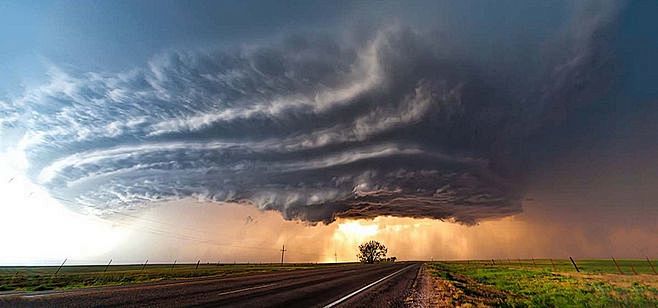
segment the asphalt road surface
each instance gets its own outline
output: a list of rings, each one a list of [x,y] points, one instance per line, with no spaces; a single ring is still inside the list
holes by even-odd
[[[395,264],[360,265],[339,266],[326,268],[262,274],[228,278],[204,278],[127,286],[86,289],[71,291],[14,295],[0,297],[0,306],[41,306],[76,307],[137,306],[178,307],[183,306],[218,307],[402,307],[411,289],[420,267],[421,263],[397,263]]]

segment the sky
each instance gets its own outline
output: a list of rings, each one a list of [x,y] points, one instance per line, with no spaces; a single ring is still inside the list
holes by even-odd
[[[65,258],[81,263],[161,261],[269,262],[278,260],[280,246],[287,245],[289,260],[314,262],[353,261],[360,241],[379,239],[400,259],[438,259],[548,257],[642,257],[658,255],[658,103],[658,41],[654,37],[658,4],[651,2],[595,1],[473,1],[350,2],[296,1],[90,1],[83,4],[69,1],[7,1],[0,4],[0,165],[0,232],[3,242],[0,264],[54,264]]]

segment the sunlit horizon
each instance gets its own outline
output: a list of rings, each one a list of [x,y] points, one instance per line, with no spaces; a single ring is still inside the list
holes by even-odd
[[[497,3],[486,1],[341,2],[143,1],[97,1],[76,5],[64,0],[42,3],[11,1],[0,3],[0,139],[0,265],[81,263],[204,262],[278,262],[285,244],[287,262],[355,262],[358,244],[372,240],[384,243],[398,260],[435,260],[515,258],[651,258],[658,255],[658,94],[656,22],[650,4],[620,1],[527,1]]]

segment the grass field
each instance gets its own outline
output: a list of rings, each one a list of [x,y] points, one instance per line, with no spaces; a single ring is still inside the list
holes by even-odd
[[[658,277],[646,260],[617,260],[619,270],[612,260],[576,260],[580,273],[576,271],[570,260],[527,260],[506,260],[439,262],[428,264],[433,275],[439,276],[452,282],[465,293],[470,294],[482,293],[486,290],[494,290],[496,294],[504,294],[498,304],[502,306],[522,307],[529,306],[539,307],[608,306],[621,306],[652,307],[658,305]],[[655,268],[656,260],[651,260]],[[624,273],[620,275],[619,268]]]
[[[540,307],[587,306],[658,306],[658,277],[646,260],[617,260],[619,270],[612,260],[576,260],[580,273],[576,271],[570,260],[558,260],[542,259],[530,260],[478,260],[428,263],[428,268],[432,274],[448,280],[465,294],[490,294],[497,305],[517,307],[534,306]],[[338,266],[333,264],[222,264],[200,264],[198,268],[194,264],[161,264],[151,264],[142,269],[142,265],[112,265],[105,271],[105,266],[64,266],[56,276],[57,266],[29,267],[0,267],[0,291],[24,291],[55,290],[114,285],[196,277],[220,277],[331,266]],[[651,260],[655,267],[658,262]]]
[[[332,264],[287,264],[283,265],[275,264],[200,264],[197,269],[195,264],[176,264],[172,269],[172,264],[155,264],[146,266],[142,271],[142,265],[116,265],[108,267],[105,273],[105,265],[79,266],[64,266],[55,276],[58,266],[50,266],[0,267],[0,291],[33,291],[115,285],[171,279],[211,276],[232,276],[253,273],[259,273],[313,268],[327,266],[336,266]]]

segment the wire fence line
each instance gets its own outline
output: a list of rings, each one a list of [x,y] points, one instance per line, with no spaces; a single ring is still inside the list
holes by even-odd
[[[242,275],[314,268],[321,268],[329,266],[343,266],[341,265],[298,263],[291,263],[281,264],[277,262],[261,263],[234,263],[206,262],[202,263],[200,259],[195,262],[180,262],[176,260],[165,263],[151,263],[146,259],[143,264],[117,264],[109,259],[106,264],[88,265],[66,264],[69,259],[64,259],[59,265],[41,266],[0,266],[0,292],[17,290],[30,291],[43,291],[57,289],[112,285],[119,285],[132,283],[157,281],[171,279],[178,279],[208,277],[222,278]]]
[[[467,266],[494,267],[506,267],[522,269],[541,269],[558,272],[598,273],[603,273],[627,275],[633,275],[648,274],[657,275],[658,261],[645,256],[644,258],[628,259],[617,259],[613,257],[606,259],[575,259],[571,257],[563,259],[541,258],[519,259],[521,258],[513,259],[509,258],[497,259],[463,260],[449,261]]]

